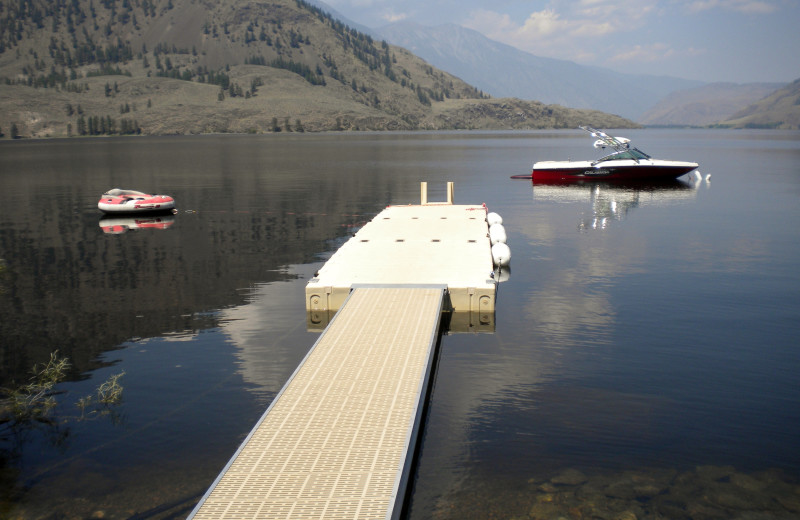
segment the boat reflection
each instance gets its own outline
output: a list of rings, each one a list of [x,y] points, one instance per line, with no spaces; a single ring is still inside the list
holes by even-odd
[[[175,215],[162,215],[158,216],[153,215],[149,216],[104,217],[98,223],[105,234],[121,234],[132,230],[147,229],[158,229],[163,230],[167,229],[173,225],[175,221]]]
[[[533,182],[533,201],[545,201],[561,203],[574,203],[587,202],[591,209],[582,213],[578,223],[578,229],[582,231],[607,229],[612,223],[625,220],[631,210],[644,206],[658,206],[680,204],[696,197],[699,182],[692,182],[677,179],[643,183],[637,182],[585,181],[565,181]]]

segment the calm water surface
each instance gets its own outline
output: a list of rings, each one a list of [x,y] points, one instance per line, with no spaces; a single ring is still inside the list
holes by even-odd
[[[72,365],[49,423],[0,424],[0,518],[182,518],[192,509],[318,337],[307,330],[302,289],[316,269],[354,232],[388,204],[418,203],[420,180],[429,181],[430,199],[444,198],[444,182],[455,181],[456,203],[482,203],[503,216],[512,252],[511,277],[499,286],[495,333],[444,335],[408,518],[619,517],[720,518],[754,514],[784,519],[800,515],[800,319],[800,132],[636,130],[624,134],[656,157],[697,161],[703,176],[659,186],[535,185],[508,176],[528,172],[533,160],[595,157],[590,140],[579,131],[491,133],[217,136],[0,143],[0,386],[9,388],[27,381],[33,368],[57,349]],[[99,194],[114,186],[174,195],[180,211],[150,229],[142,222],[104,221],[95,207]],[[112,375],[122,372],[123,402],[106,413],[81,413],[75,403]]]

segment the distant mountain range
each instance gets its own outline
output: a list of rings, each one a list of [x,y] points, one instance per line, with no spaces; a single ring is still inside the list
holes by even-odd
[[[722,123],[729,126],[752,124],[741,119],[729,122],[735,114],[745,111],[759,111],[760,101],[785,86],[778,83],[753,83],[749,84],[709,83],[664,76],[625,74],[599,67],[585,66],[570,61],[540,57],[489,39],[475,31],[452,24],[430,27],[408,22],[399,22],[375,29],[353,22],[321,0],[308,0],[315,5],[362,32],[408,49],[433,65],[458,77],[493,96],[512,97],[577,108],[592,108],[624,117],[650,126],[704,126]],[[795,118],[785,114],[797,110],[792,106],[782,106],[784,112],[772,110],[769,124],[790,127]],[[748,121],[759,118],[750,113]]]
[[[474,31],[451,25],[431,28],[405,23],[374,30],[353,24],[315,0],[227,0],[218,4],[204,0],[120,0],[53,2],[46,0],[0,0],[0,131],[0,137],[50,137],[82,135],[360,130],[573,128],[581,124],[607,128],[631,127],[644,117],[649,124],[691,125],[716,123],[739,111],[736,121],[724,124],[787,128],[793,124],[792,90],[747,109],[769,91],[770,86],[711,87],[685,79],[625,74],[532,55],[488,39]]]
[[[399,22],[376,29],[377,33],[391,43],[404,47],[439,68],[449,72],[493,96],[514,97],[578,108],[592,108],[624,117],[646,125],[687,126],[703,126],[722,122],[784,86],[776,83],[733,84],[727,83],[706,84],[702,82],[666,76],[626,74],[599,67],[580,65],[570,61],[540,57],[489,39],[476,31],[452,24],[429,27],[409,22]]]
[[[580,65],[570,61],[539,57],[487,38],[476,31],[452,24],[428,27],[408,22],[399,22],[376,29],[377,33],[391,43],[406,48],[438,68],[449,72],[489,94],[498,97],[515,97],[577,108],[592,108],[637,120],[664,97],[675,91],[701,86],[703,82],[663,76],[623,74],[604,68]]]
[[[800,79],[798,79],[771,94],[757,102],[734,114],[720,125],[738,128],[767,128],[790,129],[800,129]]]
[[[703,126],[718,123],[728,119],[738,112],[766,97],[783,87],[783,84],[771,83],[735,84],[729,83],[714,83],[674,92],[665,97],[638,119],[644,125],[680,125]]]

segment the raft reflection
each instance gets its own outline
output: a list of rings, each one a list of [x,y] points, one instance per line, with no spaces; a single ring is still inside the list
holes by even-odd
[[[153,229],[166,230],[174,224],[175,220],[175,215],[166,215],[140,216],[112,217],[114,216],[105,216],[100,219],[99,225],[103,232],[107,234],[122,234],[131,231],[142,229]]]

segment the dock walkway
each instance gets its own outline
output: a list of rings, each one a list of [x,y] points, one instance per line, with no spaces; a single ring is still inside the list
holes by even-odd
[[[305,287],[309,329],[325,329],[313,347],[192,513],[192,520],[307,519],[397,519],[402,515],[444,314],[449,331],[493,332],[496,289],[485,205],[457,206],[452,204],[453,184],[448,182],[448,203],[427,204],[427,184],[421,187],[422,205],[388,207],[346,242]]]
[[[402,512],[405,489],[410,475],[418,429],[426,397],[438,337],[445,287],[354,288],[344,305],[189,518],[196,519],[375,519],[398,518]]]

